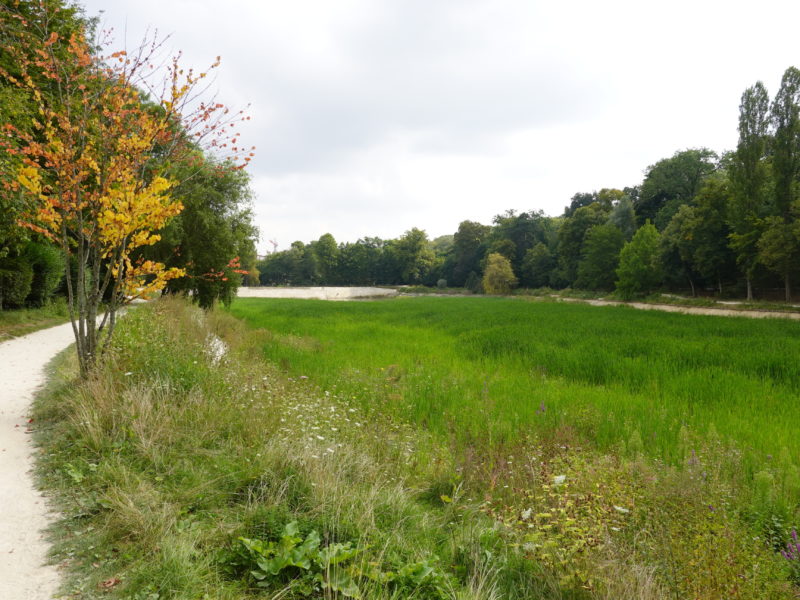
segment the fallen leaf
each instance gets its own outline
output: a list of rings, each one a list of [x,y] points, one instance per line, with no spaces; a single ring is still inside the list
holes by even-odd
[[[99,586],[103,589],[110,589],[122,582],[118,577],[113,577],[100,582]]]

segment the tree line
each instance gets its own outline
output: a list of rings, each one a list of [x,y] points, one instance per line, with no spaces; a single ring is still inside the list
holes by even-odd
[[[413,284],[465,287],[473,291],[504,292],[515,286],[615,291],[625,297],[644,295],[660,289],[740,295],[752,300],[757,289],[762,296],[778,287],[787,301],[792,298],[792,282],[800,273],[800,80],[800,71],[792,66],[784,73],[778,92],[771,100],[761,81],[744,91],[740,102],[737,149],[719,155],[706,148],[684,149],[647,167],[642,182],[632,187],[575,193],[562,215],[551,217],[538,210],[497,214],[489,225],[471,221],[461,222],[456,233],[429,240],[424,230],[413,228],[394,240],[366,237],[354,243],[337,244],[331,233],[309,243],[294,242],[288,250],[272,253],[258,262],[261,285]]]

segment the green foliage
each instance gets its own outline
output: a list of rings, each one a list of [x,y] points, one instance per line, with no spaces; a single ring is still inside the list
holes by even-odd
[[[48,303],[64,277],[65,260],[59,249],[49,244],[31,242],[25,248],[24,253],[27,260],[33,268],[33,279],[31,283],[31,290],[27,298],[27,304],[36,307],[41,307]]]
[[[464,287],[471,292],[477,294],[483,293],[483,288],[481,279],[475,271],[471,271],[467,277],[465,283]]]
[[[599,202],[595,202],[587,206],[578,208],[573,215],[565,220],[558,233],[558,245],[559,263],[563,276],[568,284],[574,283],[578,275],[578,265],[583,255],[583,247],[587,232],[594,226],[603,224],[607,221],[609,214],[609,207],[605,207]]]
[[[593,226],[586,234],[583,246],[583,255],[578,267],[578,276],[574,286],[579,288],[597,290],[606,290],[610,291],[614,289],[615,273],[619,263],[620,252],[625,242],[623,234],[618,227],[612,224]]]
[[[397,261],[401,278],[404,283],[420,283],[425,281],[434,269],[435,255],[425,232],[414,227],[396,240],[394,240],[390,246],[391,251]]]
[[[173,192],[173,196],[184,204],[184,210],[169,223],[162,233],[161,241],[144,251],[145,256],[156,259],[171,267],[181,267],[187,269],[187,276],[170,281],[167,289],[171,292],[191,293],[192,297],[201,307],[209,308],[217,302],[229,304],[242,280],[242,274],[236,271],[250,272],[255,268],[255,240],[258,234],[252,223],[252,195],[249,185],[249,175],[243,170],[231,169],[207,159],[195,165],[176,165],[174,177],[182,182]]]
[[[771,216],[764,220],[764,230],[759,239],[757,244],[759,260],[769,269],[783,277],[786,283],[786,301],[791,300],[791,291],[789,285],[789,277],[797,263],[797,259],[800,254],[800,234],[797,223],[787,222],[782,216]]]
[[[638,230],[630,242],[626,243],[620,253],[619,264],[616,273],[618,279],[616,283],[617,290],[625,299],[641,295],[645,295],[655,290],[662,283],[663,275],[660,259],[660,235],[654,226],[648,222]]]
[[[635,211],[633,203],[630,197],[626,194],[620,198],[618,202],[613,207],[609,216],[609,223],[616,226],[623,234],[625,241],[629,241],[633,236],[637,228]]]
[[[553,272],[557,265],[557,259],[548,247],[544,243],[540,242],[526,252],[522,265],[520,277],[522,284],[535,288],[539,288],[547,286],[551,283]]]
[[[748,299],[752,299],[752,280],[757,264],[757,242],[759,235],[759,218],[767,203],[767,187],[770,173],[766,159],[769,136],[769,99],[766,89],[760,81],[746,90],[741,97],[739,120],[739,141],[731,162],[731,173],[732,195],[729,214],[732,231],[731,236],[731,249],[735,252],[737,262],[746,277],[748,285]]]
[[[482,280],[482,287],[485,293],[497,295],[509,294],[513,288],[517,285],[517,279],[512,269],[510,260],[501,254],[497,253],[493,253],[488,256]]]
[[[34,277],[33,267],[24,256],[13,258],[0,258],[0,308],[17,308],[23,306],[26,299],[30,293]]]
[[[789,220],[792,205],[797,198],[797,180],[800,169],[800,70],[791,66],[784,72],[779,90],[771,106],[771,117],[774,135],[771,147],[772,151],[772,165],[774,176],[774,201],[777,214],[785,220]]]
[[[643,224],[649,220],[662,230],[667,226],[672,217],[683,204],[691,203],[706,177],[716,170],[717,154],[706,148],[677,151],[672,157],[664,159],[648,167],[644,181],[641,186],[639,197],[634,205],[639,223]]]
[[[321,548],[321,539],[317,531],[311,531],[305,538],[300,536],[297,521],[287,524],[277,542],[264,542],[256,539],[238,538],[248,554],[246,568],[258,587],[271,588],[289,584],[291,590],[302,596],[311,596],[320,590],[341,594],[346,597],[361,597],[361,593],[354,578],[352,565],[348,565],[360,552],[349,543],[333,543]]]
[[[454,235],[453,244],[453,254],[452,283],[457,286],[466,286],[466,281],[469,274],[479,269],[479,265],[484,253],[486,240],[491,228],[473,221],[462,221]]]

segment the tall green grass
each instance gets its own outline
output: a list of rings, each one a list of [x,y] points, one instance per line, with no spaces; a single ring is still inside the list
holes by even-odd
[[[800,452],[800,360],[800,322],[692,316],[616,307],[597,307],[502,298],[411,298],[377,302],[334,303],[306,300],[238,299],[231,312],[274,334],[265,347],[266,355],[298,375],[311,376],[322,385],[349,394],[367,407],[376,406],[438,432],[463,439],[489,438],[499,443],[511,443],[529,433],[569,427],[602,450],[626,444],[637,431],[646,454],[677,465],[691,453],[681,429],[703,435],[711,429],[743,450],[742,469],[753,474],[783,451],[796,458]]]

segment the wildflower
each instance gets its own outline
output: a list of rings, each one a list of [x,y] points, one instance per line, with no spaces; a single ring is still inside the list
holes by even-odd
[[[554,485],[558,486],[564,483],[566,479],[566,475],[556,475],[558,476],[554,476],[553,481]]]

